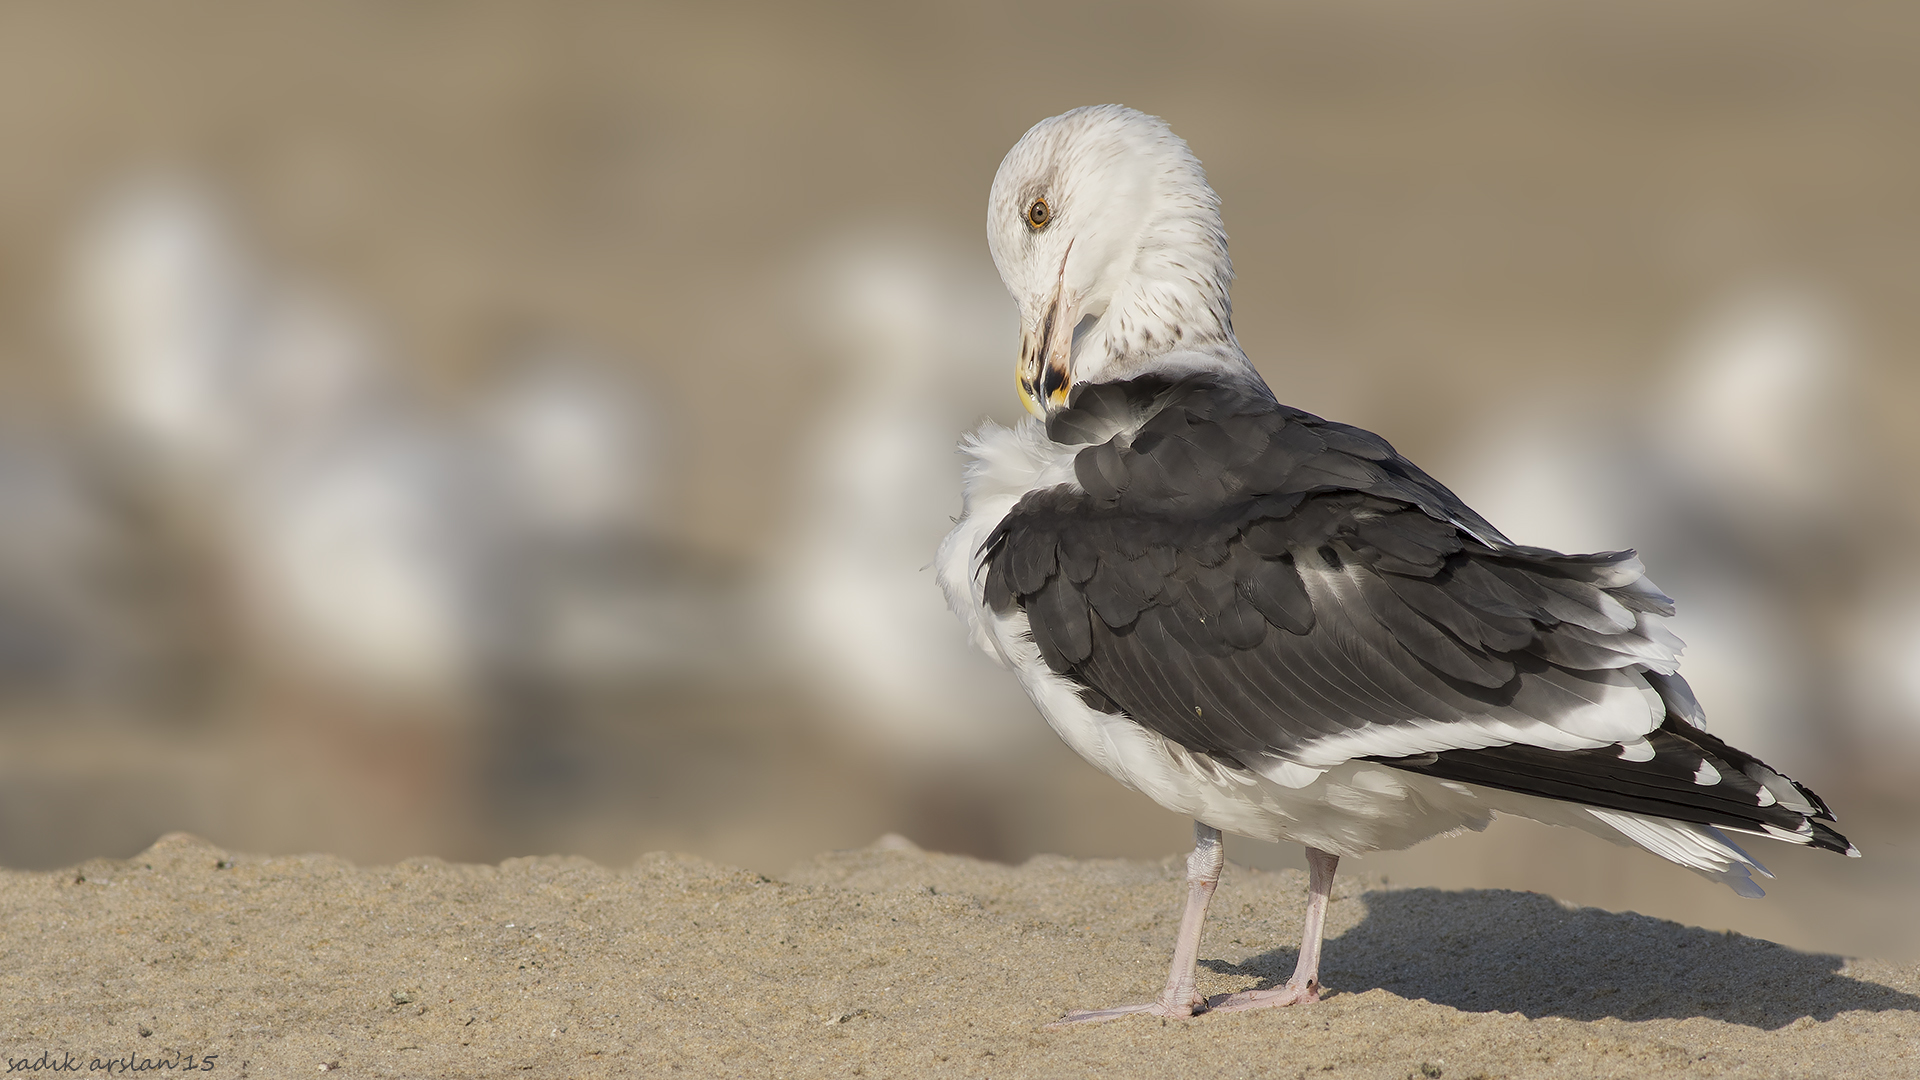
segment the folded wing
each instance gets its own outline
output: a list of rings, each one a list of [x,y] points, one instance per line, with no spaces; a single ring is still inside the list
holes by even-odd
[[[1447,779],[1619,810],[1845,848],[1817,797],[1698,729],[1699,708],[1675,670],[1681,643],[1660,625],[1673,603],[1649,583],[1632,551],[1572,556],[1514,544],[1377,436],[1278,405],[1263,390],[1206,375],[1081,387],[1048,429],[1056,441],[1087,444],[1075,459],[1078,484],[1028,494],[986,542],[986,600],[997,611],[1023,610],[1043,659],[1097,707],[1124,715],[1183,746],[1258,772],[1291,777],[1360,757]]]

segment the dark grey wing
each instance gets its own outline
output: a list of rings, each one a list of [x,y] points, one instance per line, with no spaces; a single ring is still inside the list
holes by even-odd
[[[1630,552],[1575,556],[1515,545],[1377,436],[1278,405],[1260,387],[1195,376],[1083,387],[1049,427],[1057,441],[1089,443],[1075,458],[1079,486],[1035,492],[1021,501],[987,542],[986,599],[995,610],[1023,609],[1044,662],[1082,688],[1082,697],[1190,748],[1259,771],[1277,759],[1317,768],[1358,757],[1423,763],[1423,771],[1468,769],[1461,760],[1497,747],[1608,757],[1629,772],[1674,701],[1691,700],[1673,674],[1679,644],[1652,617],[1673,613]],[[1513,777],[1537,760],[1516,749],[1476,766],[1477,783],[1537,793]],[[1754,811],[1762,787],[1730,781],[1711,794]],[[1641,802],[1603,797],[1609,779],[1579,801],[1647,813]]]

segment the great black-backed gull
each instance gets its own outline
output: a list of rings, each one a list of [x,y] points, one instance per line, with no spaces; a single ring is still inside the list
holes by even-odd
[[[1496,811],[1584,829],[1685,865],[1751,896],[1760,894],[1748,871],[1766,871],[1727,836],[1736,832],[1856,854],[1815,794],[1701,729],[1702,710],[1676,668],[1681,643],[1660,625],[1673,610],[1631,551],[1576,556],[1516,544],[1376,435],[1281,405],[1236,343],[1229,312],[1230,264],[1217,199],[1190,150],[1160,119],[1110,104],[1074,110],[1036,125],[1008,153],[990,189],[988,235],[994,261],[1021,310],[1023,342],[1016,378],[1032,416],[1011,429],[989,424],[966,438],[965,511],[938,553],[940,583],[977,643],[1010,667],[1052,727],[1093,765],[1197,823],[1186,904],[1164,993],[1151,1003],[1069,1014],[1067,1021],[1249,1009],[1316,1001],[1322,921],[1338,859],[1486,826]],[[1202,1000],[1194,976],[1202,920],[1222,867],[1221,831],[1306,845],[1311,887],[1297,969],[1285,986]]]

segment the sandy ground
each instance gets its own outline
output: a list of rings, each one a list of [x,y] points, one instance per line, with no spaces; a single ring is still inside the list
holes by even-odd
[[[178,832],[133,859],[0,875],[6,951],[0,974],[0,1041],[7,1070],[203,1071],[217,1076],[382,1075],[415,1077],[730,1076],[1093,1076],[1454,1077],[1911,1077],[1920,1074],[1920,965],[1844,959],[1638,916],[1567,906],[1535,893],[1388,888],[1358,875],[1342,877],[1330,908],[1325,1000],[1316,1006],[1169,1023],[1145,1018],[1058,1032],[1044,1026],[1068,1008],[1134,1001],[1157,990],[1174,926],[1180,862],[1033,860],[1017,868],[889,846],[818,856],[778,880],[684,856],[651,855],[620,871],[575,858],[514,859],[495,867],[418,860],[365,869],[336,858],[238,856]],[[1304,875],[1229,868],[1202,949],[1202,991],[1213,993],[1283,980],[1292,964]]]

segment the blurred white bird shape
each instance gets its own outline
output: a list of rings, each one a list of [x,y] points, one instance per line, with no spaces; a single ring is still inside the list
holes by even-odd
[[[687,679],[724,679],[735,683],[758,666],[759,646],[739,577],[674,540],[665,527],[662,448],[669,445],[666,419],[620,366],[578,344],[548,341],[517,357],[509,371],[490,387],[478,413],[478,430],[487,447],[487,465],[501,504],[512,508],[509,540],[514,565],[514,650],[541,670],[579,685],[609,688]]]
[[[1760,755],[1814,761],[1833,756],[1820,731],[1835,710],[1812,699],[1830,648],[1815,605],[1833,600],[1836,583],[1820,578],[1818,552],[1862,551],[1861,516],[1837,511],[1854,494],[1864,453],[1856,416],[1858,385],[1841,317],[1812,289],[1769,283],[1741,289],[1709,309],[1682,342],[1661,391],[1632,403],[1589,395],[1544,395],[1478,427],[1490,437],[1468,453],[1467,481],[1459,488],[1502,528],[1569,551],[1636,547],[1667,588],[1687,598],[1671,628],[1689,644],[1688,678],[1702,700],[1713,702],[1712,730]]]
[[[495,451],[501,481],[510,487],[522,520],[542,536],[582,541],[630,534],[654,528],[660,495],[658,449],[661,418],[653,415],[648,400],[624,380],[613,378],[609,364],[576,346],[549,342],[537,347],[492,387],[480,413],[480,429]]]
[[[961,465],[949,434],[1006,405],[1005,383],[982,358],[1008,353],[1018,334],[1015,313],[985,262],[967,259],[961,243],[898,231],[842,237],[808,263],[801,296],[818,342],[844,363],[834,400],[818,416],[795,467],[796,517],[778,572],[791,654],[851,738],[884,757],[926,768],[988,758],[1041,741],[1030,705],[957,630],[928,568],[929,556],[959,509],[955,481]]]
[[[441,700],[472,688],[499,632],[497,527],[473,459],[456,434],[418,425],[371,420],[263,463],[241,490],[231,511],[236,555],[257,621],[301,667],[337,685],[386,697]]]
[[[1810,289],[1773,285],[1746,290],[1711,312],[1683,350],[1652,434],[1667,476],[1693,499],[1707,500],[1713,513],[1749,525],[1740,532],[1753,543],[1805,543],[1809,530],[1828,539],[1856,518],[1834,512],[1851,498],[1864,450],[1861,438],[1858,373],[1842,319],[1832,305]],[[1783,552],[1789,561],[1802,553]]]
[[[470,438],[414,408],[365,324],[345,307],[260,268],[242,248],[212,195],[184,178],[168,176],[134,181],[113,198],[80,239],[71,291],[93,399],[130,449],[133,464],[157,467],[207,520],[220,557],[233,568],[247,623],[291,666],[343,686],[382,694],[445,695],[468,683],[488,631],[495,530],[482,520],[491,504],[479,487]]]
[[[112,197],[81,237],[72,266],[72,315],[82,345],[91,395],[143,460],[202,486],[223,483],[251,465],[264,447],[281,445],[342,420],[395,392],[367,329],[316,291],[289,286],[260,272],[239,245],[214,197],[182,177],[162,176],[133,181]]]

